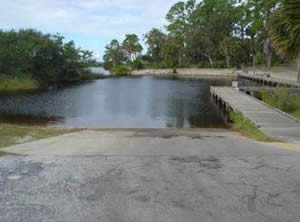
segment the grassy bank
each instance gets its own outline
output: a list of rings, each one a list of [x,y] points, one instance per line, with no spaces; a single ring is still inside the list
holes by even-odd
[[[254,123],[253,123],[248,119],[244,117],[241,113],[236,112],[232,112],[231,114],[230,112],[230,120],[232,121],[233,125],[233,129],[234,129],[239,131],[246,136],[254,139],[258,141],[269,142],[275,142],[275,140],[270,137],[266,135],[257,128]]]
[[[0,148],[1,148],[12,145],[28,142],[41,139],[52,137],[72,132],[80,131],[80,129],[64,129],[52,128],[33,126],[24,126],[9,124],[0,124]],[[3,153],[0,149],[0,155],[5,153]]]
[[[125,65],[120,65],[122,66],[117,66],[112,68],[110,71],[112,74],[118,76],[127,75],[131,72],[131,68],[130,67]]]
[[[84,70],[80,72],[79,76],[80,80],[78,81],[90,80],[94,80],[101,79],[105,78],[104,75],[100,75],[95,73],[90,72],[92,71],[86,70]]]
[[[10,92],[23,91],[27,91],[34,90],[39,88],[39,85],[37,81],[30,79],[0,79],[0,92]]]
[[[291,92],[290,93],[288,89],[278,89],[276,90],[271,92],[267,91],[260,92],[260,96],[263,102],[267,103],[267,104],[291,115],[300,120],[300,93],[298,92]]]
[[[0,150],[0,157],[3,156],[7,155],[9,154]]]
[[[58,84],[64,84],[70,82],[76,82],[80,81],[93,80],[105,78],[101,75],[97,74],[91,72],[87,70],[84,70],[79,72],[77,79],[59,81],[49,82],[45,81],[40,82],[33,79],[27,78],[13,78],[8,75],[2,75],[0,73],[0,93],[6,93],[23,92],[37,90],[37,89],[46,87],[53,84],[53,85]]]

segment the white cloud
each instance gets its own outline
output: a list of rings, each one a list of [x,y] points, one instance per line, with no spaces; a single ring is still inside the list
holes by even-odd
[[[111,35],[112,33],[123,34],[126,30],[135,31],[139,33],[144,32],[153,26],[163,26],[164,18],[167,11],[176,0],[164,1],[160,0],[75,0],[15,0],[1,0],[0,26],[4,28],[9,28],[32,27],[51,32],[81,32],[87,34]]]
[[[106,39],[119,38],[123,37],[126,33],[138,33],[140,36],[148,31],[153,27],[162,27],[165,23],[165,15],[169,9],[177,0],[87,0],[0,0],[1,9],[0,14],[0,28],[4,29],[34,28],[45,32],[58,33],[75,33],[85,35],[92,35],[99,38],[99,45],[104,46],[104,43],[101,42],[101,38]]]

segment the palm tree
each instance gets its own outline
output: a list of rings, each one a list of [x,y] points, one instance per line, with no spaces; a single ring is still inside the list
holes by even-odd
[[[277,10],[271,15],[269,26],[269,33],[271,37],[273,47],[277,53],[279,55],[284,58],[289,59],[296,59],[297,63],[297,68],[298,74],[297,81],[300,81],[300,0],[283,0],[278,6]]]

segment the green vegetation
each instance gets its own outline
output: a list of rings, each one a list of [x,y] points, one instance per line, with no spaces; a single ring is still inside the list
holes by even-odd
[[[137,35],[133,34],[126,35],[125,40],[121,43],[117,40],[113,40],[106,48],[104,59],[104,67],[111,69],[116,66],[127,65],[135,69],[131,65],[133,61],[137,60],[141,62],[145,68],[182,68],[187,67],[210,68],[226,68],[248,66],[253,66],[254,71],[257,65],[265,64],[270,69],[271,65],[283,63],[287,60],[296,58],[299,54],[299,10],[300,2],[293,0],[247,0],[243,1],[235,0],[203,0],[201,1],[191,0],[180,1],[172,6],[166,15],[166,24],[165,29],[154,28],[144,35],[144,40],[147,46],[147,54],[141,55],[142,48]],[[289,49],[290,53],[283,49],[282,45]],[[277,55],[273,53],[275,48]]]
[[[141,53],[143,49],[140,43],[139,44],[139,39],[137,35],[133,34],[127,34],[124,40],[121,45],[117,39],[112,40],[110,44],[106,46],[105,50],[105,54],[103,58],[104,62],[103,64],[104,68],[110,70],[112,74],[119,75],[128,74],[128,69],[132,68],[137,69],[141,69],[144,67],[142,62],[140,61]]]
[[[132,69],[136,70],[140,70],[144,68],[144,63],[143,65],[142,61],[137,59],[138,60],[133,61],[131,64]]]
[[[269,31],[272,41],[272,46],[281,57],[288,59],[296,59],[298,66],[298,81],[300,81],[300,18],[299,14],[300,10],[300,0],[282,0],[280,5],[278,9],[272,15],[270,21],[270,27]]]
[[[300,120],[300,94],[295,92],[291,92],[290,93],[288,89],[278,89],[276,90],[271,92],[265,91],[261,92],[260,95],[261,99],[266,103],[278,109],[288,113],[292,115]]]
[[[79,73],[80,79],[81,80],[94,80],[104,78],[104,77],[98,74],[90,72],[89,70],[83,70]]]
[[[241,113],[236,112],[232,112],[231,114],[230,112],[230,118],[233,123],[233,128],[239,131],[243,134],[251,138],[253,138],[259,141],[268,142],[274,142],[275,140],[269,137],[262,132],[256,127],[254,123],[253,123],[248,119],[244,117],[243,116]]]
[[[3,156],[8,155],[8,153],[0,150],[0,157]]]
[[[27,91],[37,89],[39,88],[39,85],[37,81],[30,79],[3,79],[5,80],[0,79],[0,92],[5,92],[5,93],[9,92],[22,91]]]
[[[67,133],[74,132],[80,130],[69,129],[65,129],[49,128],[45,127],[27,126],[16,125],[4,124],[0,124],[0,148],[3,147],[12,145],[31,141],[61,135]]]
[[[114,67],[111,69],[111,73],[114,75],[119,75],[117,76],[124,75],[128,75],[130,72],[129,68],[127,66],[121,65],[119,66]]]
[[[92,59],[92,52],[83,50],[76,47],[73,41],[64,43],[64,37],[57,35],[44,34],[32,29],[22,29],[18,31],[13,30],[9,31],[0,31],[0,78],[1,82],[0,86],[0,90],[8,91],[34,89],[41,86],[46,86],[54,83],[58,83],[81,80],[81,78],[84,67],[85,67],[96,62]]]

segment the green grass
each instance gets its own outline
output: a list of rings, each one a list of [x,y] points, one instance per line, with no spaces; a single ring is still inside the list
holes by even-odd
[[[298,110],[297,110],[293,112],[290,113],[291,115],[300,120],[300,109]]]
[[[27,91],[34,90],[39,88],[39,85],[37,81],[29,79],[0,79],[0,92],[12,92],[23,91]]]
[[[258,141],[269,142],[275,142],[276,140],[266,135],[256,127],[256,125],[249,120],[250,119],[244,117],[241,113],[236,112],[232,112],[231,114],[230,112],[230,118],[233,124],[233,129],[240,131],[240,132],[246,136],[254,139]]]
[[[287,89],[275,89],[277,90],[271,92],[265,91],[260,92],[260,96],[263,102],[267,103],[267,104],[291,115],[300,120],[300,93],[295,92],[291,92]]]
[[[7,155],[9,154],[5,152],[0,150],[0,157],[3,156]]]
[[[118,66],[111,69],[111,73],[114,75],[120,76],[123,75],[128,75],[130,73],[130,69],[126,66],[124,65],[120,65],[122,66]]]
[[[52,137],[72,132],[80,131],[82,129],[67,129],[49,128],[45,127],[29,126],[24,126],[8,124],[0,124],[0,148],[2,148],[8,146],[36,140]]]

